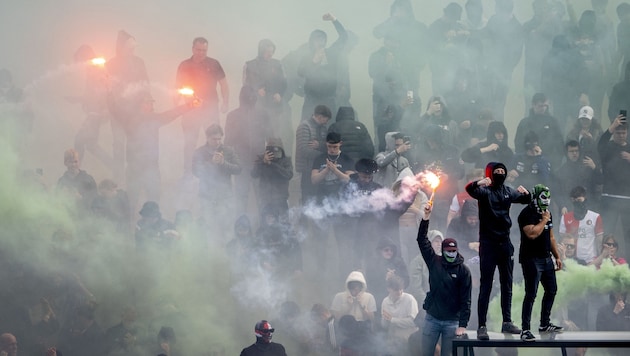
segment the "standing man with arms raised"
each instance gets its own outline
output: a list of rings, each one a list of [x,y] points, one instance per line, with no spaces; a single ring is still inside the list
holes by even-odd
[[[501,294],[501,304],[503,321],[501,333],[520,334],[521,330],[512,323],[511,316],[512,289],[514,260],[514,247],[510,240],[510,230],[512,223],[509,212],[512,203],[528,204],[530,200],[530,193],[520,185],[516,190],[503,184],[507,176],[507,168],[503,163],[491,162],[486,167],[486,177],[478,181],[469,182],[466,186],[466,190],[470,196],[478,201],[479,209],[479,223],[480,289],[477,308],[479,324],[476,337],[480,340],[489,340],[486,324],[488,308],[495,270],[498,266],[499,271]]]
[[[531,317],[533,305],[535,300],[539,283],[542,283],[544,290],[539,331],[548,333],[561,332],[563,327],[554,325],[550,321],[550,316],[557,289],[557,285],[555,271],[562,269],[562,262],[559,255],[554,236],[552,218],[549,209],[551,195],[548,187],[541,184],[534,185],[532,202],[522,210],[518,217],[518,221],[521,238],[521,243],[519,253],[519,261],[522,267],[525,286],[525,295],[522,310],[522,324],[521,341],[534,341],[535,337],[531,332]],[[552,254],[555,259],[555,264],[551,257]]]
[[[418,245],[423,258],[429,270],[429,279],[430,289],[424,301],[423,308],[427,312],[423,329],[422,344],[422,355],[434,355],[437,342],[442,337],[441,356],[452,355],[452,341],[455,336],[464,336],[471,312],[471,300],[472,280],[470,271],[464,263],[464,259],[458,252],[457,240],[450,238],[444,239],[441,246],[442,256],[436,254],[427,236],[430,216],[432,209],[432,204],[428,202],[425,206],[417,237]]]
[[[208,40],[202,37],[198,37],[193,40],[192,51],[193,55],[179,64],[176,76],[176,87],[180,89],[186,87],[194,90],[194,95],[201,100],[202,105],[183,116],[182,125],[184,136],[184,176],[192,174],[192,157],[197,145],[200,129],[205,129],[213,124],[220,124],[219,109],[224,113],[228,112],[229,102],[229,90],[224,70],[218,61],[207,56],[208,46]],[[220,88],[222,101],[219,106],[219,99],[217,91],[217,83]],[[179,104],[180,96],[175,99],[175,104]]]

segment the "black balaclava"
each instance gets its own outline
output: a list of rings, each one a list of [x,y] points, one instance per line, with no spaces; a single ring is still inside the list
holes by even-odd
[[[490,162],[486,167],[486,177],[490,177],[492,181],[492,185],[497,187],[503,185],[507,177],[507,169],[505,165],[503,163],[495,162]],[[494,171],[497,168],[503,168],[506,173],[506,174],[495,174]]]
[[[584,199],[584,201],[573,201],[573,209],[574,217],[578,220],[582,220],[585,216],[588,210],[587,199]]]

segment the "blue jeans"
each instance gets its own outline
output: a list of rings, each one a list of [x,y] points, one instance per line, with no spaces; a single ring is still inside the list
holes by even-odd
[[[544,291],[542,302],[540,326],[545,326],[549,324],[551,311],[557,290],[557,285],[554,265],[550,256],[546,258],[534,258],[522,260],[521,263],[523,270],[523,274],[525,285],[525,293],[522,310],[522,330],[531,330],[531,317],[533,306],[537,293],[539,283],[543,285]]]
[[[452,353],[452,341],[455,337],[455,332],[459,324],[458,320],[439,320],[429,314],[426,314],[425,321],[422,333],[422,356],[433,356],[437,342],[442,335],[441,352],[441,356],[450,356]]]

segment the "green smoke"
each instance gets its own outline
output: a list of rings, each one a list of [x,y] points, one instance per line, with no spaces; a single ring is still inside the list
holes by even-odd
[[[556,272],[558,289],[552,312],[552,319],[555,311],[566,306],[572,301],[582,298],[588,295],[601,294],[606,294],[617,291],[630,291],[630,269],[627,264],[614,266],[610,260],[604,260],[599,270],[593,265],[583,266],[572,260],[567,260],[564,264],[566,269]],[[513,319],[519,323],[522,309],[522,304],[524,297],[524,284],[522,282],[513,285],[512,313]],[[489,320],[493,320],[492,329],[500,328],[501,315],[500,296],[496,296],[491,302],[489,308]],[[532,320],[538,320],[540,314],[542,297],[544,290],[540,284],[532,314]]]

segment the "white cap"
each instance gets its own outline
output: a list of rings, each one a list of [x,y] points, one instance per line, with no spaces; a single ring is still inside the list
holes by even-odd
[[[594,113],[594,111],[592,107],[588,106],[583,106],[579,111],[579,112],[578,118],[586,118],[590,120],[592,120]]]

